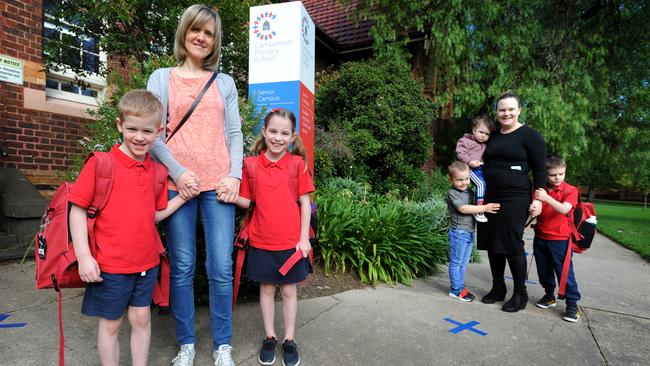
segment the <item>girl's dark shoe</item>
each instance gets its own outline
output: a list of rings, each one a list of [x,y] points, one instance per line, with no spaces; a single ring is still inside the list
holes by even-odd
[[[516,312],[525,308],[528,300],[528,296],[526,292],[521,293],[515,293],[510,300],[503,305],[502,310],[506,312]]]
[[[258,362],[263,365],[274,365],[276,358],[276,354],[275,356],[276,351],[277,341],[275,337],[266,337],[263,341],[262,346],[259,352]]]
[[[283,357],[282,362],[283,366],[298,366],[300,363],[300,359],[298,351],[297,346],[294,340],[288,340],[290,339],[284,341],[283,346]]]
[[[502,282],[493,282],[493,286],[489,293],[484,296],[481,301],[486,304],[493,304],[499,301],[504,301],[507,291],[506,287],[505,282],[501,281]]]

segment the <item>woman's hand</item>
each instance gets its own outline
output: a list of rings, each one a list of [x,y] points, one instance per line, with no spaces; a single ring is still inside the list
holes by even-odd
[[[312,248],[310,243],[308,239],[304,240],[300,240],[297,245],[296,248],[296,250],[298,250],[302,251],[303,255],[304,258],[308,257],[309,253],[310,252]]]
[[[529,207],[530,216],[532,217],[536,217],[540,215],[542,210],[542,203],[540,200],[536,199],[535,198]]]
[[[199,177],[193,171],[187,170],[179,176],[175,182],[179,192],[179,194],[184,200],[188,200],[195,196],[199,194]]]
[[[240,181],[239,179],[232,177],[224,177],[217,185],[216,190],[217,198],[221,201],[227,203],[234,203],[239,195]]]

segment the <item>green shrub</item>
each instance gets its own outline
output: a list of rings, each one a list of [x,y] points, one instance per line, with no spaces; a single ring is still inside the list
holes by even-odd
[[[436,168],[431,173],[431,175],[426,175],[417,185],[412,191],[409,196],[410,200],[419,201],[425,200],[429,197],[442,195],[444,197],[451,186],[446,169]]]
[[[348,267],[357,273],[362,281],[374,285],[380,282],[410,284],[412,279],[426,275],[438,269],[438,265],[447,261],[447,248],[444,219],[446,207],[443,200],[435,197],[420,203],[401,200],[389,195],[379,195],[371,193],[365,185],[350,180],[336,179],[329,182],[317,194],[319,224],[318,229],[320,254],[325,266],[325,273],[329,274],[332,269],[346,271]]]
[[[414,186],[424,177],[420,168],[429,155],[432,144],[430,129],[433,118],[432,104],[422,95],[422,84],[411,77],[408,67],[389,60],[371,60],[343,64],[339,71],[319,76],[319,89],[316,95],[316,122],[318,127],[323,129],[322,138],[317,136],[317,144],[329,154],[333,161],[334,175],[371,183],[378,192],[394,191],[406,197]]]

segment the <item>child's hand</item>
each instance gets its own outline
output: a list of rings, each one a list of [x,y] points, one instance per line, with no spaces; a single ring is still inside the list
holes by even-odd
[[[490,203],[483,205],[485,209],[485,211],[483,212],[495,214],[500,208],[500,204],[498,203]]]
[[[222,202],[224,202],[226,198],[226,196],[228,192],[228,187],[224,184],[219,184],[216,189],[215,191],[217,196],[217,199]]]
[[[199,177],[192,171],[188,170],[179,176],[175,182],[179,193],[184,200],[187,200],[197,195],[198,195]]]
[[[549,196],[545,189],[543,188],[537,188],[539,189],[535,190],[535,199],[537,199],[543,202],[547,202],[549,197]]]
[[[483,164],[479,161],[475,160],[471,161],[468,164],[470,168],[476,168],[481,166]]]
[[[310,243],[308,239],[306,240],[300,240],[297,245],[296,248],[296,250],[298,250],[302,251],[303,255],[305,258],[308,257],[309,253],[310,252],[312,248]]]
[[[85,282],[100,282],[104,280],[100,276],[101,271],[96,261],[92,256],[89,256],[85,258],[78,258],[78,268],[81,280]]]

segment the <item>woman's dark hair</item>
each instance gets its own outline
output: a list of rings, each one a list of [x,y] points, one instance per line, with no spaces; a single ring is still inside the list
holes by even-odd
[[[517,102],[518,107],[521,107],[520,97],[513,92],[511,91],[507,91],[502,94],[499,97],[496,102],[495,106],[498,106],[499,102],[504,99],[510,98],[514,98]]]

